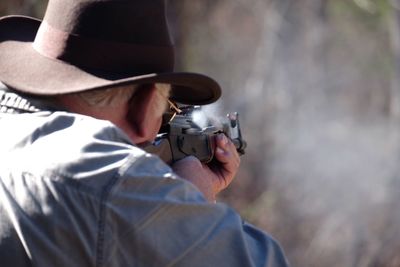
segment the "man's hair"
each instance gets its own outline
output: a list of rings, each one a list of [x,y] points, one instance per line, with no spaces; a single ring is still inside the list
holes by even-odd
[[[157,95],[156,100],[154,104],[154,113],[158,116],[162,115],[165,112],[168,105],[168,101],[167,101],[169,98],[171,89],[171,85],[170,84],[156,83],[155,85],[157,89]]]
[[[106,107],[115,107],[119,105],[124,104],[129,101],[133,97],[135,97],[135,92],[140,89],[141,85],[130,85],[116,88],[102,89],[83,92],[77,95],[84,100],[87,104],[91,106]],[[167,100],[169,97],[171,86],[172,85],[168,84],[156,83],[155,86],[157,90],[157,97],[153,108],[153,112],[161,115],[165,110],[167,106]]]

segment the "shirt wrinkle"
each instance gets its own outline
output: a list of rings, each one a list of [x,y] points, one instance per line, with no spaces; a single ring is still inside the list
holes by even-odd
[[[217,225],[218,225],[223,218],[222,218],[218,221],[214,221],[213,224],[210,225],[206,232],[201,236],[196,239],[198,240],[195,240],[191,246],[190,246],[177,257],[168,264],[165,266],[170,267],[171,267],[175,265],[192,251],[194,251],[196,247],[200,246],[201,243],[209,236],[216,226]]]

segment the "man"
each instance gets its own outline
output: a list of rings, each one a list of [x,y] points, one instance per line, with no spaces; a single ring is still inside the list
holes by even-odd
[[[164,2],[160,0],[50,0],[44,20],[40,21],[29,17],[11,16],[0,19],[0,79],[4,84],[0,94],[0,257],[2,266],[276,266],[288,266],[279,245],[265,233],[243,222],[239,216],[227,206],[215,203],[215,196],[230,184],[239,166],[239,157],[231,141],[223,135],[216,136],[216,159],[218,163],[208,166],[189,156],[169,167],[157,157],[144,152],[140,146],[154,139],[160,127],[163,113],[171,100],[186,104],[207,104],[216,101],[220,95],[220,87],[211,78],[198,74],[173,72],[173,50],[166,23]]]

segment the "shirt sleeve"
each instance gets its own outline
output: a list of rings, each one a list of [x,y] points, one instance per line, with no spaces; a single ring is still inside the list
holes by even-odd
[[[283,267],[288,265],[282,251],[277,242],[265,233],[251,225],[243,222],[241,218],[234,210],[223,204],[210,204],[206,202],[202,195],[192,184],[174,176],[168,166],[155,157],[150,156],[132,159],[128,168],[115,178],[104,201],[102,214],[100,219],[102,227],[100,231],[98,247],[98,266],[189,266],[193,267],[202,266],[224,266],[235,267],[252,266]]]

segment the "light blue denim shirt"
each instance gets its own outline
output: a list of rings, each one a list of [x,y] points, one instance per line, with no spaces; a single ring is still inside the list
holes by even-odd
[[[156,157],[145,152],[132,144],[124,133],[110,123],[85,116],[63,112],[36,112],[36,113],[0,115],[0,266],[72,267],[89,266],[101,267],[132,266],[150,267],[155,266],[206,266],[231,267],[258,266],[278,267],[288,266],[280,246],[269,235],[243,221],[237,213],[224,204],[209,204],[193,185],[176,176],[169,167]]]

